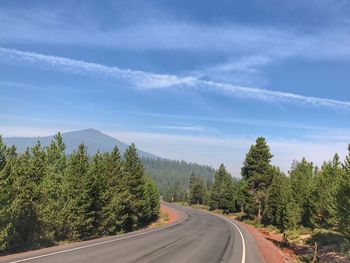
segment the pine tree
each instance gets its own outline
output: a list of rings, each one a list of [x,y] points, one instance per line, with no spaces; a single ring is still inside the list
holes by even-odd
[[[115,234],[120,232],[124,232],[132,230],[134,226],[134,215],[133,198],[127,187],[126,176],[118,147],[115,146],[111,154],[108,153],[103,155],[106,171],[105,173],[106,187],[102,194],[103,201],[102,214],[102,231],[106,234]]]
[[[107,186],[107,181],[105,176],[106,172],[106,167],[101,153],[97,152],[94,156],[90,165],[86,180],[87,186],[87,194],[89,197],[90,202],[91,201],[89,209],[88,207],[88,212],[92,217],[92,224],[91,237],[98,237],[100,234],[103,217],[102,211],[105,204],[104,201],[103,195],[106,190]]]
[[[301,212],[302,212],[300,207],[297,203],[292,200],[292,201],[287,204],[285,210],[285,214],[283,218],[283,225],[285,229],[290,229],[294,230],[298,228],[300,224],[301,218]]]
[[[290,184],[289,178],[284,175],[284,174],[280,172],[274,176],[272,183],[268,191],[267,207],[265,216],[265,220],[270,223],[280,228],[280,229],[289,228],[289,222],[286,221],[288,220],[286,217],[289,212],[287,209],[287,205],[293,201],[291,185]],[[290,207],[290,209],[294,207]]]
[[[7,148],[4,142],[3,143],[2,135],[0,135],[0,172],[3,169],[6,163],[6,160]]]
[[[127,148],[124,154],[124,168],[126,179],[125,178],[126,187],[131,195],[133,200],[132,202],[134,210],[133,217],[134,217],[133,222],[133,227],[131,228],[136,228],[146,223],[148,218],[146,217],[147,211],[145,211],[146,207],[145,203],[143,202],[144,198],[144,168],[139,157],[138,158],[137,150],[134,144],[133,144]]]
[[[332,161],[325,162],[315,178],[315,189],[312,196],[313,213],[313,219],[315,226],[325,228],[329,228],[337,224],[337,211],[336,195],[338,191],[341,180],[343,171],[340,164],[339,157],[336,153]]]
[[[340,231],[349,242],[350,242],[350,168],[349,164],[350,156],[350,144],[348,148],[349,152],[344,163],[344,172],[343,176],[340,180],[338,191],[336,195],[337,221],[338,219],[339,229]]]
[[[66,161],[65,148],[60,132],[54,138],[49,147],[46,148],[46,172],[41,187],[40,215],[45,229],[45,236],[48,240],[57,241],[62,240],[66,237],[62,235],[65,224],[65,219],[63,213],[64,202],[63,191],[63,180],[67,165]]]
[[[15,147],[11,147],[11,148],[7,150],[3,156],[3,162],[4,166],[0,171],[0,251],[8,251],[13,250],[15,244],[14,239],[14,220],[12,211],[13,207],[12,205],[14,201],[16,196],[14,184],[15,178],[15,169],[18,168],[18,160]],[[4,148],[5,147],[1,140],[1,147]]]
[[[348,154],[346,156],[344,161],[343,168],[345,172],[345,173],[350,174],[350,145],[349,143],[347,150],[348,150]]]
[[[12,251],[33,247],[37,247],[41,245],[41,226],[38,214],[38,185],[37,185],[40,175],[33,174],[33,171],[40,167],[34,167],[32,166],[30,150],[28,148],[24,154],[17,158],[16,157],[8,161],[4,169],[7,178],[12,186],[11,193],[7,193],[7,208],[5,213],[9,215],[9,220],[7,225],[5,228],[5,236],[1,233],[2,239],[2,246],[6,249]]]
[[[65,175],[65,187],[64,191],[65,199],[65,208],[64,215],[66,219],[65,233],[68,240],[73,240],[86,239],[90,237],[92,229],[93,214],[91,214],[90,209],[92,201],[89,195],[88,182],[87,177],[89,169],[89,165],[87,153],[84,144],[80,144],[77,151],[73,152],[68,163],[67,172]]]
[[[261,217],[262,211],[265,205],[267,189],[271,183],[272,179],[272,167],[270,163],[273,156],[270,152],[270,149],[263,137],[258,137],[256,140],[256,144],[251,146],[249,151],[246,156],[241,172],[243,179],[247,181],[249,185],[249,189],[255,198],[257,214],[258,219],[262,218]]]
[[[209,208],[212,209],[221,209],[226,210],[233,211],[235,206],[234,202],[234,198],[232,190],[233,190],[232,183],[232,179],[231,175],[227,172],[225,167],[222,163],[215,175],[215,179],[213,187],[212,187],[209,199]]]
[[[157,187],[155,183],[149,178],[145,178],[145,191],[144,195],[145,197],[146,213],[146,217],[148,221],[154,219],[158,217],[160,208],[159,195]]]
[[[312,204],[311,198],[314,190],[314,171],[315,169],[312,163],[307,162],[304,157],[301,162],[294,161],[290,173],[291,184],[293,200],[295,201],[296,205],[300,207],[302,211],[302,224],[305,226],[313,226],[312,219],[312,208],[311,204]]]
[[[203,181],[200,176],[195,174],[193,172],[190,174],[189,185],[189,198],[188,202],[190,205],[193,204],[203,204],[205,197],[205,189]]]

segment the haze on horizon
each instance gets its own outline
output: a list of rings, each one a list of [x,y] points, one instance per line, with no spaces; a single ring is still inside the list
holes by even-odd
[[[275,157],[272,162],[287,171],[294,159],[300,159],[304,156],[318,165],[332,157],[336,151],[343,157],[350,139],[350,76],[349,19],[350,3],[346,1],[319,0],[282,2],[273,0],[265,1],[224,1],[219,5],[211,1],[192,2],[184,1],[105,1],[103,5],[97,1],[68,1],[64,2],[30,1],[5,1],[0,3],[0,133],[4,136],[42,136],[79,129],[94,128],[127,143],[135,142],[139,148],[165,158],[185,160],[216,167],[223,162],[234,176],[238,176],[246,152],[257,136],[265,136]]]

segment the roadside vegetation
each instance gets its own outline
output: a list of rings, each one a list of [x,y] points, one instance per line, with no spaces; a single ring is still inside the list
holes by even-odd
[[[154,182],[145,175],[144,168],[137,154],[135,145],[131,145],[125,152],[123,158],[116,146],[111,153],[97,153],[92,157],[87,155],[86,147],[82,144],[67,158],[61,136],[59,132],[49,147],[43,148],[39,142],[33,147],[22,154],[18,154],[15,147],[6,147],[0,135],[0,254],[37,248],[57,244],[62,242],[83,240],[127,232],[143,227],[158,218],[160,205],[158,191]]]
[[[294,161],[288,174],[284,174],[279,168],[270,164],[273,157],[264,137],[259,137],[246,155],[241,171],[242,179],[238,180],[232,178],[222,164],[216,172],[213,185],[205,184],[201,176],[192,173],[189,178],[189,190],[186,202],[191,205],[195,205],[203,209],[203,204],[210,210],[220,211],[224,213],[233,213],[235,217],[256,227],[264,229],[273,233],[280,233],[283,238],[277,245],[283,247],[288,246],[305,261],[318,257],[322,251],[327,252],[348,253],[350,238],[350,144],[345,160],[341,161],[336,153],[332,160],[325,161],[320,168],[305,159]]]

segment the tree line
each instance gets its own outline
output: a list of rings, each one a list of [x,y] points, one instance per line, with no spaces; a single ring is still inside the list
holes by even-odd
[[[207,204],[210,209],[220,209],[230,212],[242,212],[249,218],[258,220],[265,225],[271,224],[283,231],[289,229],[296,229],[302,227],[332,229],[337,229],[350,241],[350,143],[348,147],[348,153],[343,163],[336,153],[331,161],[327,161],[319,168],[304,158],[299,161],[294,161],[288,174],[283,173],[279,168],[270,164],[273,157],[264,137],[258,137],[246,155],[241,171],[242,179],[238,180],[232,178],[223,165],[217,170],[212,187],[205,187],[200,175],[191,175],[189,197],[187,201],[191,204]]]
[[[82,144],[68,157],[65,152],[65,145],[59,132],[48,147],[42,147],[40,142],[22,154],[17,154],[15,146],[7,147],[0,136],[0,253],[5,253],[41,247],[55,244],[64,241],[72,241],[83,240],[132,231],[145,225],[159,216],[159,195],[155,183],[145,175],[144,169],[134,144],[127,149],[122,157],[116,146],[111,153],[96,153],[92,158],[88,156],[86,147]]]
[[[186,161],[180,161],[163,159],[159,159],[141,158],[143,164],[145,168],[146,172],[157,184],[159,192],[162,197],[165,201],[182,201],[187,200],[189,192],[189,175],[192,173],[199,175],[203,181],[204,185],[210,185],[213,181],[215,170],[208,166],[185,162]]]

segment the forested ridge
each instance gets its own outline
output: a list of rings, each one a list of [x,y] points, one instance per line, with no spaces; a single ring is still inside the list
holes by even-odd
[[[167,201],[182,201],[187,199],[189,191],[189,187],[190,175],[192,173],[197,175],[201,177],[201,179],[205,185],[210,187],[214,179],[215,170],[208,166],[185,162],[186,161],[181,161],[162,159],[157,159],[145,158],[141,158],[147,174],[157,183],[159,192],[163,199]]]
[[[210,210],[221,209],[227,212],[240,212],[244,217],[253,219],[265,225],[273,225],[282,231],[291,230],[302,228],[335,230],[341,232],[344,237],[350,241],[350,144],[348,148],[348,154],[342,162],[336,153],[331,160],[325,161],[320,168],[305,159],[294,161],[288,174],[284,173],[277,167],[270,164],[273,156],[267,143],[263,137],[259,137],[246,155],[241,171],[242,179],[233,179],[222,164],[216,172],[213,187],[207,187],[200,176],[192,174],[189,184],[190,189],[187,201],[190,204],[207,204]]]
[[[111,153],[97,153],[89,158],[85,145],[81,144],[68,158],[65,152],[65,145],[59,132],[48,147],[42,147],[39,142],[33,147],[20,154],[16,153],[16,146],[6,147],[0,135],[0,253],[4,253],[41,247],[55,244],[65,241],[74,241],[83,240],[135,230],[147,224],[158,217],[159,211],[159,195],[155,183],[145,175],[145,171],[134,144],[128,147],[122,157],[116,146]]]

